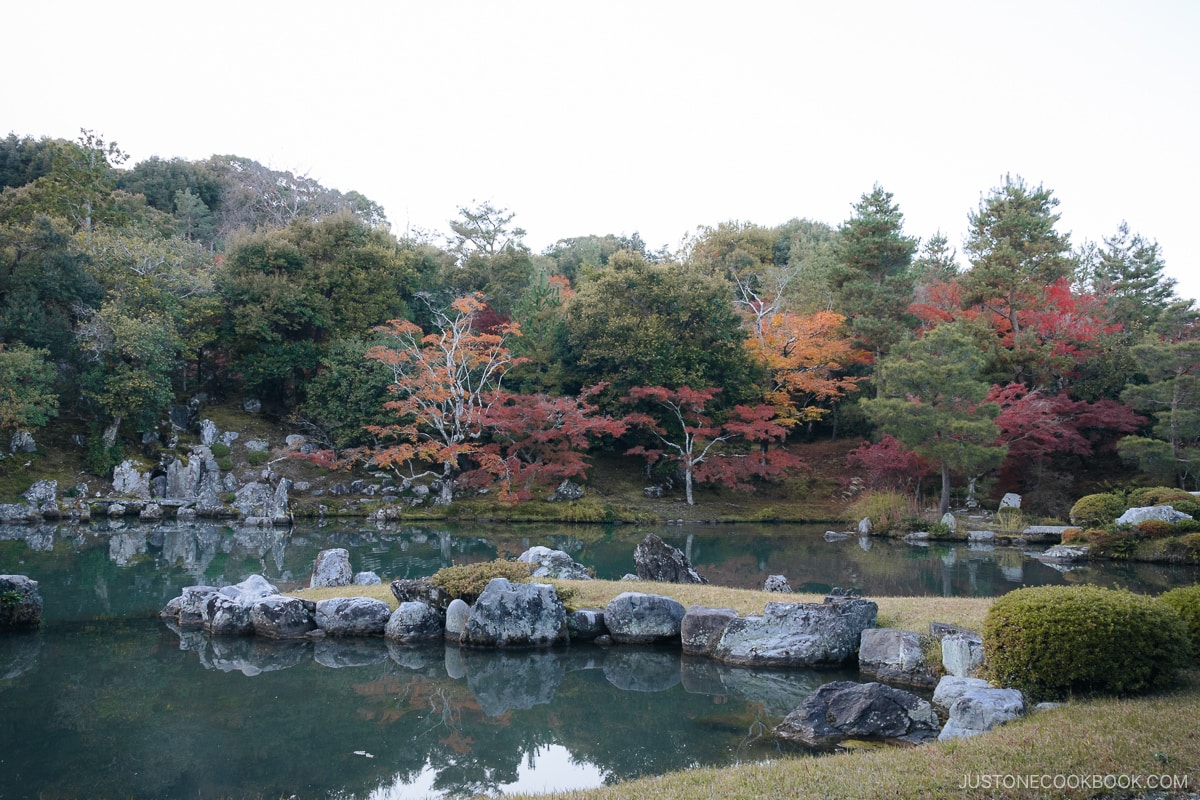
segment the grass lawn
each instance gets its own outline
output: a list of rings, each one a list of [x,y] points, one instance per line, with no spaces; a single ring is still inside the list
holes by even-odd
[[[595,789],[536,796],[585,800],[632,798],[644,800],[803,798],[893,799],[953,798],[1134,797],[1144,793],[1150,776],[1176,776],[1192,792],[1200,792],[1200,669],[1185,673],[1178,687],[1170,692],[1129,699],[1104,698],[1073,701],[1057,709],[1039,712],[976,738],[911,748],[857,749],[829,756],[796,758],[717,769],[697,769]],[[733,608],[743,614],[760,613],[766,601],[820,601],[816,595],[783,595],[705,585],[651,584],[609,581],[555,581],[556,585],[573,590],[572,607],[601,607],[622,591],[645,591],[671,596],[683,604]],[[980,630],[991,600],[978,598],[878,597],[879,625],[927,633],[930,621],[946,622]],[[376,587],[354,587],[298,592],[309,599],[352,594],[370,595],[397,605],[386,584]],[[1141,790],[1104,787],[1104,779],[1141,781]],[[1056,780],[1076,788],[1055,789]]]

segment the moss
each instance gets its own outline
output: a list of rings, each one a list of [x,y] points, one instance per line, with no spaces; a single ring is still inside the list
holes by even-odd
[[[532,565],[522,562],[503,559],[497,559],[493,561],[447,567],[440,570],[429,579],[432,583],[446,591],[454,598],[462,599],[468,603],[473,603],[492,579],[504,578],[512,582],[529,582]]]
[[[1109,590],[1091,586],[1047,586],[1016,590],[997,599],[991,606],[982,630],[988,659],[986,669],[989,679],[1023,690],[1038,700],[1097,694],[1137,694],[1169,686],[1189,660],[1190,646],[1186,627],[1177,612],[1154,599],[1121,590]]]

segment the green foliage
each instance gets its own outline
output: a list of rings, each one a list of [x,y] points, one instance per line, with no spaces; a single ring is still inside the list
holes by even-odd
[[[1024,530],[1027,524],[1021,508],[1009,507],[998,509],[995,516],[996,521],[1002,533],[1009,535],[1015,535]]]
[[[1171,685],[1179,669],[1186,667],[1191,652],[1187,629],[1177,612],[1149,597],[1091,586],[1046,586],[1016,590],[997,599],[991,606],[983,628],[987,678],[1003,685],[1020,689],[1038,700],[1097,694],[1135,695]]]
[[[948,524],[938,521],[930,523],[925,527],[931,538],[949,538],[952,532]]]
[[[1135,525],[1135,530],[1139,536],[1150,539],[1161,538],[1176,535],[1177,531],[1175,525],[1164,520],[1146,520]]]
[[[250,450],[247,454],[247,459],[250,465],[255,466],[260,466],[266,463],[270,457],[268,452],[261,450]]]
[[[1158,601],[1174,609],[1182,619],[1187,627],[1191,642],[1192,656],[1195,662],[1200,663],[1200,585],[1194,585],[1187,587],[1180,587],[1169,591],[1159,596]]]
[[[1106,525],[1115,521],[1128,507],[1124,493],[1109,492],[1087,495],[1079,499],[1072,507],[1070,513],[1070,521],[1075,525],[1094,527]]]
[[[916,503],[910,495],[890,490],[867,491],[858,496],[846,510],[846,518],[853,523],[868,517],[871,521],[872,529],[877,532],[883,532],[891,530],[900,530],[904,525],[904,521],[916,515]]]
[[[58,397],[53,389],[56,373],[54,366],[47,361],[50,351],[43,349],[32,349],[19,344],[7,347],[0,341],[0,432],[43,426],[58,414]]]
[[[231,454],[231,448],[229,445],[219,442],[210,445],[210,451],[214,457],[219,459],[227,457]]]
[[[1121,394],[1122,402],[1153,417],[1152,437],[1128,436],[1118,442],[1118,452],[1125,461],[1135,465],[1144,472],[1184,486],[1190,482],[1195,488],[1200,462],[1200,338],[1171,341],[1148,337],[1133,350],[1140,370],[1149,379],[1148,383],[1128,386]]]
[[[430,578],[431,583],[443,589],[454,598],[462,599],[468,603],[474,603],[490,581],[495,578],[503,578],[515,583],[529,582],[533,566],[529,563],[503,559],[497,559],[492,561],[446,567],[441,569]]]
[[[1200,520],[1200,499],[1193,498],[1189,500],[1179,500],[1169,503],[1175,510],[1189,515],[1196,519]]]
[[[0,608],[13,608],[19,605],[24,600],[22,593],[16,590],[7,590],[0,593]]]
[[[1190,520],[1180,520],[1174,524],[1175,534],[1181,535],[1200,532],[1200,518],[1194,518]]]
[[[1129,507],[1138,507],[1162,505],[1173,505],[1176,501],[1195,502],[1196,498],[1187,491],[1172,487],[1156,486],[1158,487],[1146,487],[1134,489],[1128,493]]]
[[[388,388],[394,377],[392,370],[378,361],[364,357],[372,344],[360,338],[334,340],[320,361],[320,366],[314,378],[308,383],[305,400],[295,414],[295,420],[314,443],[339,449],[370,443],[370,439],[364,428],[369,425],[386,425],[392,419],[383,406],[390,399]]]
[[[225,472],[231,472],[234,468],[234,464],[233,459],[227,456],[222,458],[217,458],[216,462],[219,469]]]
[[[102,477],[110,477],[114,467],[124,459],[124,451],[120,444],[106,446],[102,436],[98,434],[92,434],[87,441],[87,451],[85,459],[85,466],[91,474]]]

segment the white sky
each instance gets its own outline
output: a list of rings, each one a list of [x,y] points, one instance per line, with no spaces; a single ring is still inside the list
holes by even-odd
[[[0,134],[76,138],[82,126],[116,142],[137,162],[153,155],[196,159],[227,152],[312,177],[334,189],[359,191],[382,205],[399,234],[408,226],[446,232],[458,206],[486,200],[513,211],[536,251],[565,236],[639,232],[651,247],[675,246],[696,227],[734,219],[772,226],[798,216],[839,224],[876,181],[896,196],[910,234],[926,239],[940,228],[961,251],[969,211],[1009,172],[1053,190],[1073,243],[1113,234],[1120,221],[1160,244],[1181,296],[1200,298],[1200,258],[1190,194],[1200,185],[1200,3],[1193,0],[1009,0],[758,2],[751,0],[552,2],[216,0],[200,3],[39,0],[5,8]]]

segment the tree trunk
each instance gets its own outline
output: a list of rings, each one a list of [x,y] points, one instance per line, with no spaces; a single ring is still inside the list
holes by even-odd
[[[454,465],[450,462],[444,462],[442,484],[440,496],[440,501],[442,505],[449,505],[452,503],[454,494],[454,484],[453,473]]]
[[[939,515],[943,516],[949,511],[951,482],[950,479],[950,471],[947,463],[943,461],[941,464],[941,480],[942,486],[940,503],[939,508]]]
[[[694,505],[693,492],[693,471],[690,465],[685,468],[685,487],[687,504],[690,506]]]

